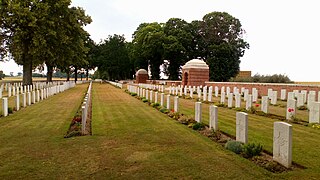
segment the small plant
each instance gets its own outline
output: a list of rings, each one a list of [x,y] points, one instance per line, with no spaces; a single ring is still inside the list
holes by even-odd
[[[244,108],[235,108],[236,111],[245,112],[246,112],[246,109]]]
[[[250,113],[254,114],[258,111],[255,109],[255,107],[252,106],[248,111]]]
[[[227,105],[222,103],[220,103],[215,106],[219,107],[227,107]]]
[[[141,100],[145,103],[149,101],[145,98],[144,98]]]
[[[261,153],[263,148],[262,145],[253,143],[247,143],[249,144],[244,144],[242,150],[244,156],[248,158],[251,158],[255,156],[259,156]]]
[[[320,129],[320,124],[314,124],[313,123],[312,128],[319,129]]]
[[[137,96],[137,93],[130,93],[130,95],[134,97],[135,96]]]
[[[187,116],[185,115],[181,115],[178,120],[181,124],[185,124],[188,125],[192,123],[195,123],[195,119],[192,117]]]
[[[178,112],[174,112],[174,110],[171,110],[168,114],[169,117],[173,118],[178,120],[180,115],[179,114]]]
[[[159,111],[165,114],[168,114],[169,112],[169,110],[163,107],[163,109],[162,107]]]
[[[13,113],[13,109],[10,107],[8,107],[8,113],[11,114]]]
[[[201,130],[206,126],[202,123],[196,122],[198,123],[194,123],[192,127],[193,130]]]
[[[303,105],[304,106],[300,106],[296,109],[301,110],[308,110],[307,106]]]
[[[156,107],[160,106],[160,103],[152,103],[152,105],[151,103],[152,107]]]
[[[243,143],[242,143],[238,141],[230,140],[232,141],[228,141],[225,145],[225,148],[237,154],[240,154],[243,150]]]

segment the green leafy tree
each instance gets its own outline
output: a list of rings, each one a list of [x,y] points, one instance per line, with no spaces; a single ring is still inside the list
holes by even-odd
[[[133,43],[135,47],[135,52],[137,56],[141,58],[144,63],[148,62],[146,67],[150,67],[152,79],[159,79],[160,77],[160,65],[163,64],[163,57],[164,49],[163,44],[165,39],[165,35],[163,29],[163,25],[155,22],[156,23],[142,23],[133,34]]]
[[[165,23],[164,30],[165,36],[166,34],[165,43],[163,44],[164,48],[164,58],[168,60],[169,61],[169,65],[168,65],[166,70],[164,70],[168,73],[169,79],[176,80],[180,79],[181,75],[180,70],[181,70],[181,66],[189,59],[188,53],[192,48],[192,36],[190,26],[190,24],[183,20],[178,18],[171,18]]]
[[[84,15],[84,11],[80,8],[69,7],[72,1],[68,0],[61,0],[51,1],[45,0],[41,1],[27,0],[3,0],[0,7],[1,19],[0,27],[1,31],[1,55],[6,56],[11,53],[16,63],[23,66],[23,84],[32,84],[32,70],[40,64],[46,63],[48,67],[49,77],[52,76],[52,71],[54,67],[63,64],[72,58],[78,60],[84,57],[85,50],[83,40],[86,33],[82,28],[83,25],[91,22],[90,17]]]
[[[98,45],[94,56],[96,64],[98,68],[99,73],[103,79],[114,80],[126,79],[130,78],[130,70],[132,65],[130,64],[129,55],[126,42],[124,36],[118,35],[109,36],[109,37]]]
[[[243,39],[244,30],[242,28],[240,21],[236,18],[225,12],[211,12],[213,13],[206,14],[203,18],[203,23],[200,23],[201,30],[199,30],[201,38],[200,43],[201,41],[201,47],[206,47],[201,57],[206,60],[210,68],[210,80],[219,81],[226,81],[233,77],[234,77],[239,73],[240,59],[244,54],[245,50],[249,48],[249,44]]]

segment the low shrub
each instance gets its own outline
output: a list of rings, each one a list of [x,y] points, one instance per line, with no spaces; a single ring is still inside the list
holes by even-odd
[[[236,111],[245,112],[246,112],[246,109],[244,108],[235,108]]]
[[[144,98],[141,100],[145,103],[149,101],[148,100]]]
[[[163,107],[163,109],[162,107],[159,111],[163,113],[168,114],[169,112],[169,110]]]
[[[220,103],[215,106],[219,107],[227,107],[227,105],[225,104]]]
[[[193,124],[192,129],[195,130],[201,130],[206,126],[202,123],[197,122]]]
[[[242,143],[238,141],[230,140],[232,141],[228,141],[225,145],[225,147],[226,149],[231,151],[237,154],[240,154],[243,150],[243,143]]]
[[[8,113],[11,114],[13,113],[13,108],[9,107],[8,108]]]
[[[137,93],[130,93],[131,96],[137,96]]]
[[[192,117],[187,116],[185,115],[181,115],[178,120],[181,124],[183,124],[187,125],[193,123],[195,123],[195,119]]]
[[[244,144],[242,150],[244,156],[248,158],[251,158],[255,156],[259,156],[261,153],[263,149],[262,145],[253,143],[247,143],[249,144]]]
[[[304,106],[300,106],[296,109],[301,110],[308,110],[307,106],[303,105]]]
[[[161,105],[158,103],[151,103],[152,108],[153,107],[157,107]]]

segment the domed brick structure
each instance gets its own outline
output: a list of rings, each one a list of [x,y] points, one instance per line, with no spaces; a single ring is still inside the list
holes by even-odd
[[[182,85],[187,86],[200,86],[200,85],[204,86],[206,81],[209,81],[209,66],[203,61],[198,59],[194,59],[189,61],[182,67]]]
[[[136,73],[136,83],[146,83],[148,79],[149,78],[148,73],[145,69],[139,69]]]

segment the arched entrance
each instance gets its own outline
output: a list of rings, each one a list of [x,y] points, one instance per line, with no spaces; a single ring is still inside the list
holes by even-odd
[[[182,85],[185,86],[189,85],[188,84],[188,73],[186,72],[184,72],[183,77],[183,81]]]

